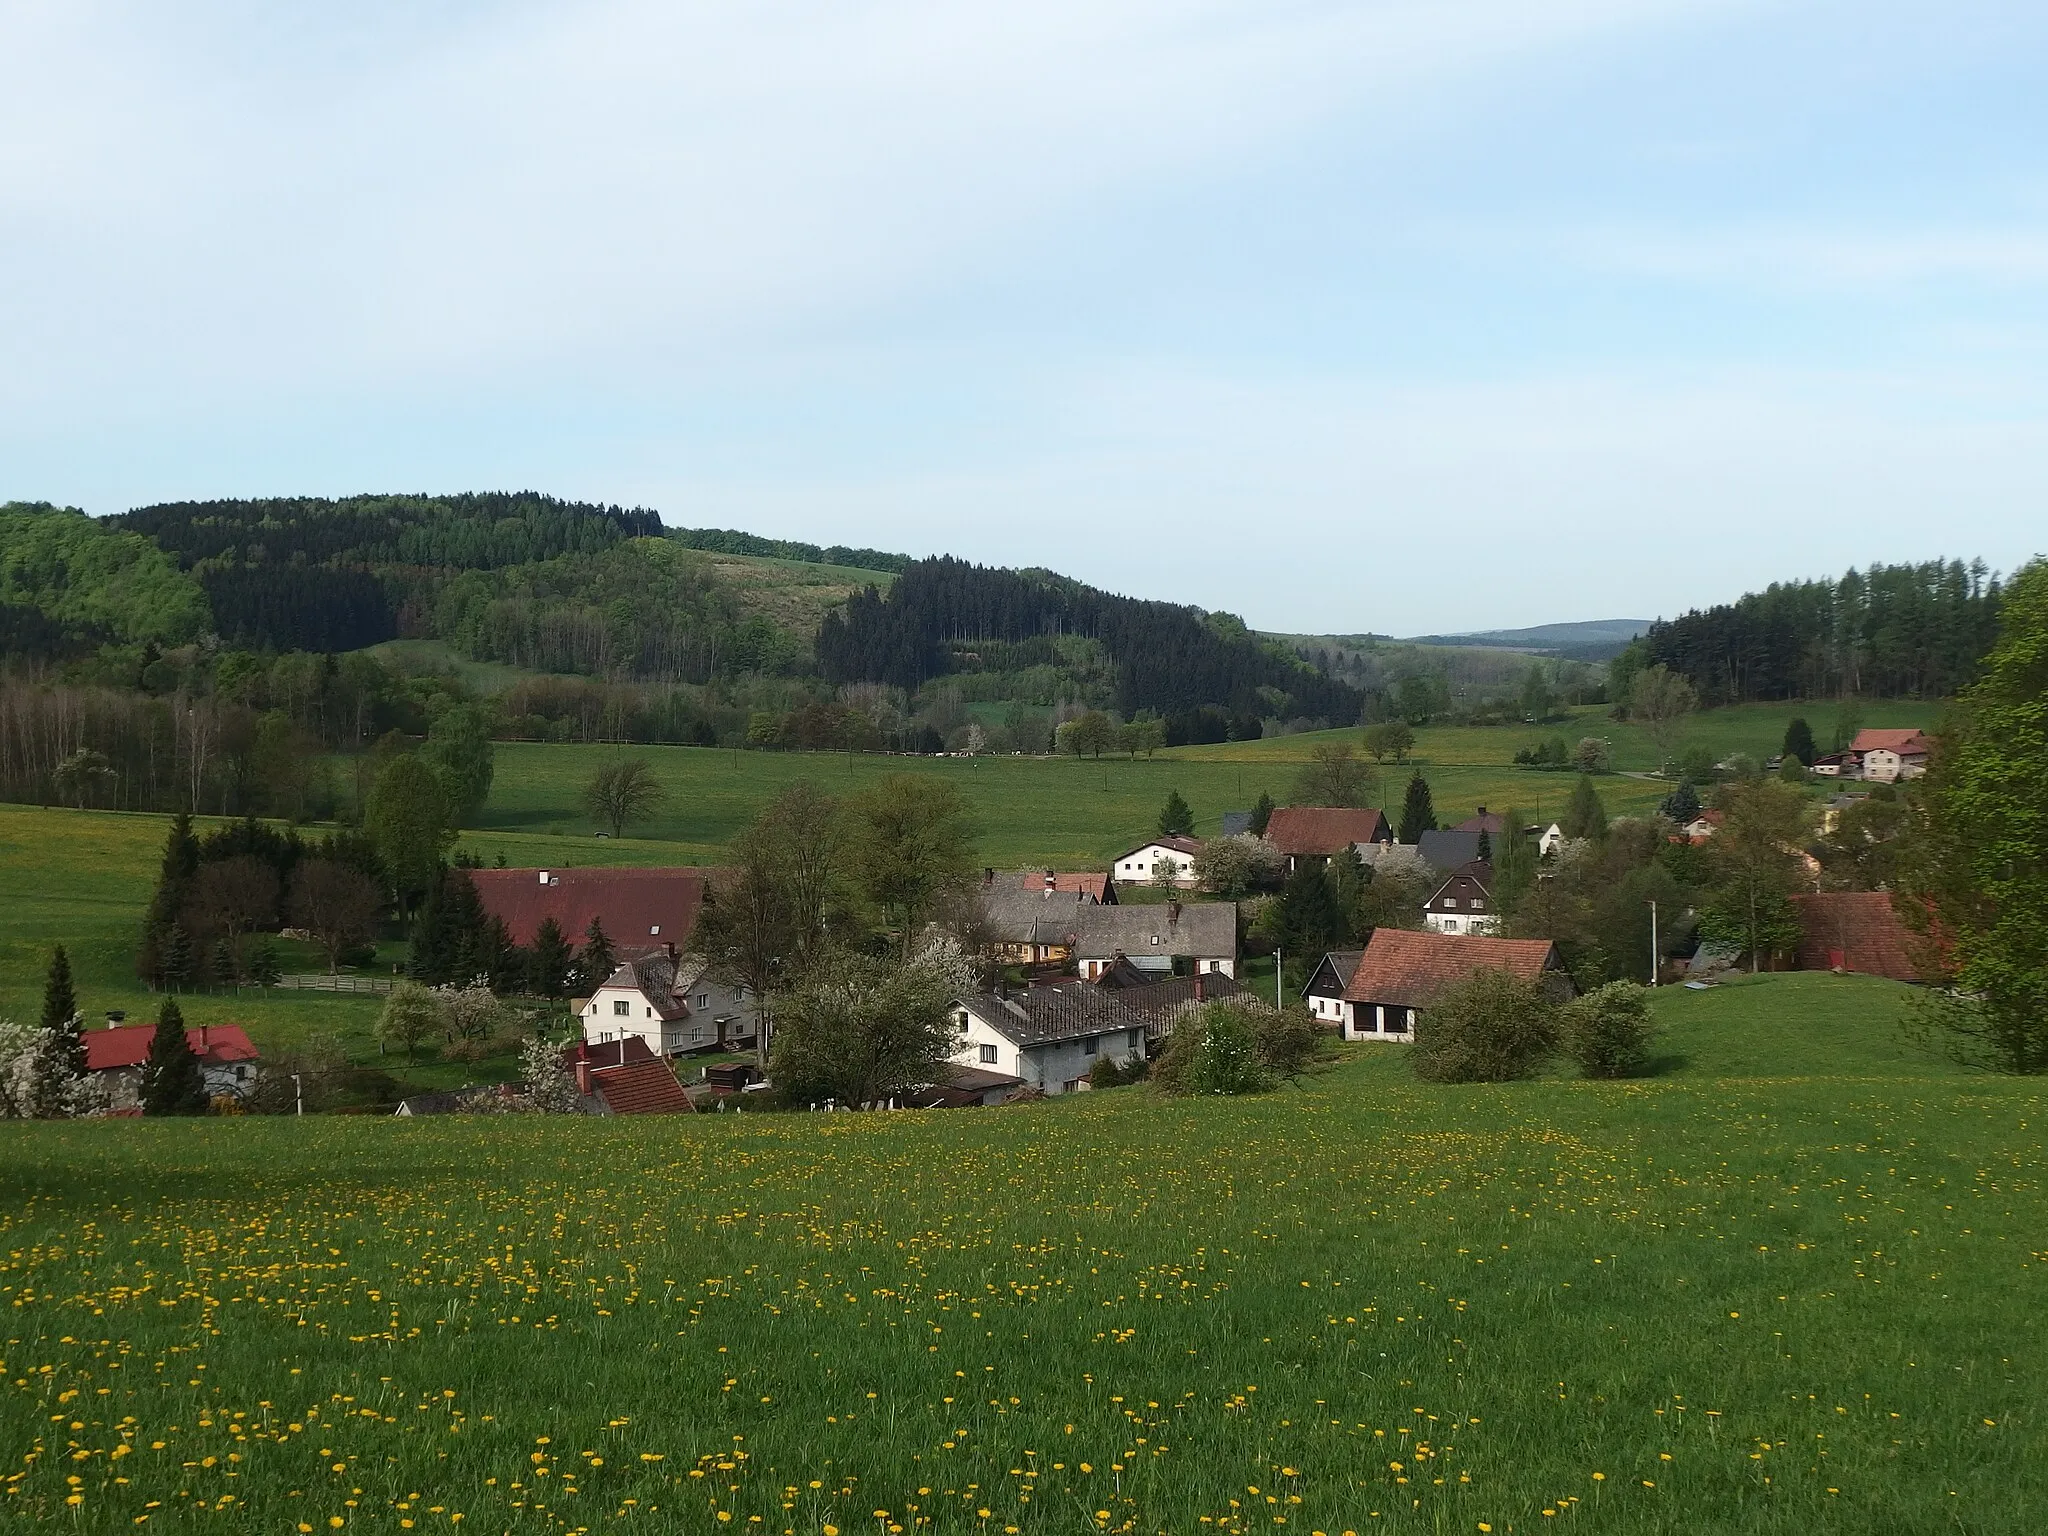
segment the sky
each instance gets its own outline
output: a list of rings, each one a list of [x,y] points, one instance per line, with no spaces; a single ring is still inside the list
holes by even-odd
[[[108,512],[180,498],[514,489],[656,508],[668,523],[1056,569],[1114,590],[1230,610],[1271,631],[1405,634],[1675,613],[1769,583],[1873,562],[1975,556],[2008,570],[2048,545],[2048,6],[1697,0],[747,0],[362,0],[322,7],[253,0],[0,0],[0,496]]]

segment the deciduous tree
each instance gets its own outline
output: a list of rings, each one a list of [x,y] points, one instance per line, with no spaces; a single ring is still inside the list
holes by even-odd
[[[1311,806],[1352,807],[1363,805],[1376,784],[1376,771],[1358,756],[1354,748],[1347,743],[1322,743],[1311,749],[1310,762],[1299,772],[1294,789],[1294,803]]]
[[[623,837],[626,826],[648,820],[665,804],[668,794],[645,759],[634,757],[608,763],[599,769],[585,787],[583,795],[585,805],[594,819],[610,827],[613,837]]]
[[[328,958],[331,973],[337,970],[342,956],[362,948],[373,938],[382,899],[375,882],[359,870],[331,859],[315,857],[301,860],[293,873],[290,906],[293,923],[306,931]]]

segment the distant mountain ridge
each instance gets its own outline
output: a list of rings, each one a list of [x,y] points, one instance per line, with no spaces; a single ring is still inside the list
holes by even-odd
[[[1652,626],[1652,619],[1613,618],[1596,620],[1555,623],[1521,628],[1410,637],[1405,643],[1432,646],[1480,646],[1564,655],[1579,659],[1598,659],[1616,654]]]

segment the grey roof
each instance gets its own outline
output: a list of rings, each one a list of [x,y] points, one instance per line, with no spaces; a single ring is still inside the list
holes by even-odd
[[[1222,814],[1220,836],[1228,837],[1248,834],[1254,813],[1250,811],[1229,811]]]
[[[1116,995],[1077,980],[1026,989],[1006,997],[982,992],[962,1000],[962,1006],[1017,1045],[1027,1046],[1145,1027],[1143,1019],[1122,1005]]]
[[[1118,1002],[1144,1021],[1150,1033],[1157,1034],[1170,1029],[1181,1014],[1210,1002],[1225,1000],[1245,995],[1249,989],[1235,979],[1220,972],[1210,972],[1203,975],[1138,981],[1131,977],[1112,990]]]
[[[464,1094],[454,1091],[436,1091],[411,1096],[402,1100],[394,1113],[403,1116],[418,1116],[436,1114],[450,1114],[459,1111]]]
[[[1087,907],[1077,914],[1076,953],[1090,957],[1106,957],[1119,951],[1131,957],[1235,957],[1237,953],[1237,911],[1234,903],[1173,903]]]
[[[1421,857],[1441,872],[1448,873],[1479,858],[1480,833],[1439,829],[1422,832],[1416,845]]]
[[[1071,945],[1080,913],[1099,906],[1083,893],[1024,889],[1016,886],[983,887],[980,896],[984,917],[995,938],[1013,944]]]
[[[1334,972],[1339,995],[1348,988],[1352,977],[1364,953],[1363,949],[1327,952],[1310,974],[1301,991],[1302,996],[1309,996],[1326,967]]]
[[[658,951],[620,964],[605,982],[604,986],[637,989],[655,1009],[658,1017],[665,1022],[672,1022],[689,1016],[690,1011],[677,994],[678,988],[690,986],[701,971],[701,966],[692,962],[689,970],[679,979],[677,961],[669,958],[666,953]]]

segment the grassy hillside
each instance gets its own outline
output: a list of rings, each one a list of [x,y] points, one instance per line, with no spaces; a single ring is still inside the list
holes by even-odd
[[[780,627],[807,637],[815,633],[826,612],[869,584],[885,591],[895,580],[895,573],[776,558],[707,552],[703,556],[730,585],[747,615],[763,615]]]
[[[0,1433],[16,1452],[8,1512],[94,1533],[234,1520],[246,1529],[758,1530],[811,1533],[1177,1531],[1760,1533],[2030,1530],[2048,1494],[2048,1442],[2021,1349],[2040,1310],[2044,1098],[2037,1083],[1981,1080],[1897,1062],[1885,1044],[1900,989],[1805,976],[1661,999],[1676,1054],[1695,1060],[1746,1041],[1738,1072],[1606,1085],[1551,1080],[1492,1089],[1417,1086],[1396,1047],[1358,1047],[1335,1073],[1259,1100],[1168,1103],[1131,1089],[1000,1111],[639,1121],[225,1121],[2,1125]]]

